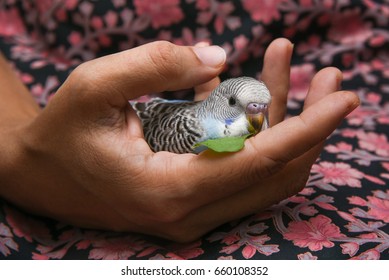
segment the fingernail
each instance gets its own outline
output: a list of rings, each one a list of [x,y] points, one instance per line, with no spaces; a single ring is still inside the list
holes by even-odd
[[[200,47],[198,48],[202,47],[200,48],[204,47],[207,47],[211,45],[207,42],[203,41],[201,42],[199,42],[194,45],[196,47]]]
[[[194,47],[193,49],[195,53],[201,62],[205,65],[212,67],[216,67],[220,66],[225,63],[226,59],[226,53],[223,48],[222,48],[218,46],[206,46],[204,47]]]

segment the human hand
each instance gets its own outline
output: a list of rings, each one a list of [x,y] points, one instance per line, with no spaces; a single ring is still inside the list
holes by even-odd
[[[12,153],[0,167],[1,196],[29,211],[68,222],[78,226],[145,233],[179,241],[190,241],[223,223],[263,209],[298,192],[305,184],[311,167],[321,150],[323,141],[337,126],[342,119],[359,104],[357,97],[349,92],[336,92],[342,76],[337,69],[329,68],[321,71],[314,77],[302,114],[284,121],[289,77],[289,68],[292,46],[286,39],[278,39],[271,44],[266,53],[262,78],[272,94],[270,113],[271,128],[246,141],[246,147],[237,154],[217,154],[207,151],[199,155],[189,154],[178,155],[166,152],[153,153],[143,139],[141,123],[127,101],[147,93],[195,87],[198,98],[203,98],[218,82],[217,76],[223,68],[223,54],[219,54],[220,61],[216,61],[217,54],[205,53],[211,49],[175,46],[165,42],[158,42],[84,63],[73,72],[48,105],[33,121],[10,132],[9,136],[14,142]],[[203,51],[198,57],[193,50]]]

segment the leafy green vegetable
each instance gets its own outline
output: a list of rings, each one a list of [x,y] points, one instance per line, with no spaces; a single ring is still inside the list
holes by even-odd
[[[228,137],[215,139],[211,139],[198,143],[194,146],[195,150],[197,148],[201,148],[205,147],[219,153],[224,152],[237,152],[244,148],[244,142],[248,137],[252,135],[253,134],[248,134],[238,137]]]

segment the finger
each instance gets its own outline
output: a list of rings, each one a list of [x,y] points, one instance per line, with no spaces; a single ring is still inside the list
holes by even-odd
[[[313,79],[304,104],[304,110],[310,107],[316,102],[318,102],[327,95],[338,90],[341,88],[342,74],[340,70],[336,68],[332,67],[328,67],[323,69],[316,74]],[[324,145],[324,139],[314,147],[308,152],[296,160],[297,164],[302,163],[309,163],[311,167],[311,165],[316,161],[322,150]],[[356,98],[356,106],[358,106],[359,100],[357,96],[353,96]]]
[[[206,47],[210,46],[210,43],[205,41],[201,41],[203,42],[199,42],[194,45],[194,47]]]
[[[220,79],[218,76],[213,79],[203,84],[202,84],[195,86],[194,90],[195,92],[194,101],[200,101],[205,99],[209,96],[210,92],[220,84]],[[200,42],[196,44],[195,47],[207,47],[211,45],[207,42]]]
[[[200,101],[206,99],[212,91],[213,90],[220,84],[220,79],[219,77],[215,77],[215,78],[203,84],[201,84],[195,87],[194,89],[195,91],[195,95],[194,100],[196,101]]]
[[[204,83],[214,78],[222,71],[226,58],[226,52],[218,46],[200,47],[191,47],[179,46],[163,41],[158,41],[125,51],[100,58],[84,63],[75,69],[64,86],[72,86],[71,91],[76,91],[79,98],[87,103],[102,99],[108,101],[111,105],[120,107],[127,106],[127,101],[143,95],[156,92],[176,90],[188,88]]]
[[[342,79],[342,75],[341,71],[334,67],[328,67],[321,70],[316,74],[312,80],[307,96],[304,103],[304,109],[307,108],[327,95],[333,92],[340,90],[340,86]]]
[[[304,110],[309,107],[313,105],[314,103],[319,101],[327,95],[340,89],[340,86],[342,78],[342,73],[336,68],[332,67],[328,67],[319,71],[314,77],[311,83],[306,99],[304,103]],[[308,152],[299,158],[300,162],[310,163],[311,166],[315,162],[321,151],[324,145],[324,141],[322,141],[319,143]]]
[[[290,67],[290,62],[293,49],[293,46],[289,40],[281,38],[273,41],[267,49],[264,58],[264,65],[261,78],[267,86],[272,96],[272,102],[269,109],[270,126],[272,126],[282,121],[284,118],[286,110],[287,94],[289,89]]]
[[[204,154],[197,157],[189,158],[190,162],[186,163],[181,162],[182,166],[175,166],[174,170],[179,170],[183,177],[187,178],[195,175],[192,186],[188,186],[179,191],[190,192],[192,201],[198,201],[209,202],[232,194],[251,186],[272,175],[281,169],[290,161],[301,156],[326,139],[333,131],[344,117],[356,107],[358,102],[354,94],[350,92],[336,92],[325,97],[308,108],[299,116],[287,120],[269,129],[246,141],[246,147],[238,153],[217,155],[212,153]]]

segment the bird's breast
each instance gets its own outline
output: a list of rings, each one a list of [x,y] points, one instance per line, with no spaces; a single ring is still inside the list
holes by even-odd
[[[202,141],[209,139],[214,139],[228,137],[240,136],[248,134],[249,132],[248,128],[249,124],[245,116],[240,116],[239,118],[233,119],[221,120],[210,117],[205,118],[202,122],[203,127],[205,132],[205,139],[202,139]]]

